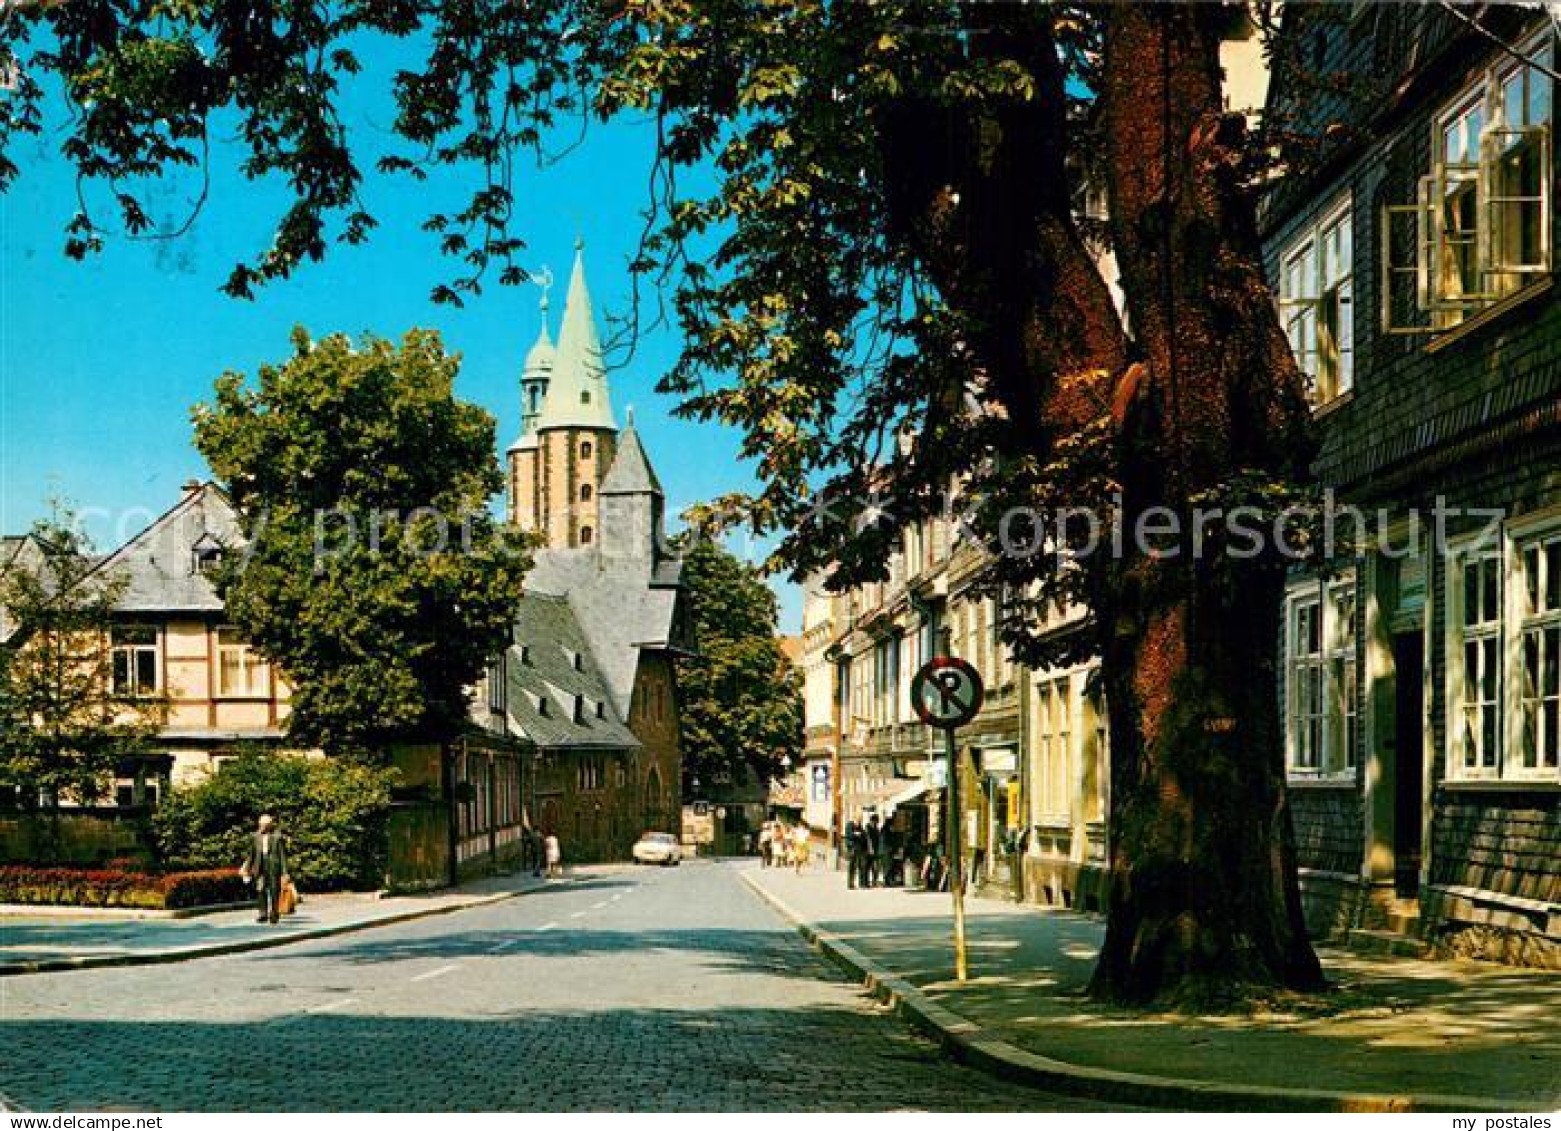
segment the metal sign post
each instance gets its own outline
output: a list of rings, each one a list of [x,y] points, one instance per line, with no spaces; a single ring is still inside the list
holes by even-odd
[[[943,730],[948,770],[948,803],[949,877],[953,908],[956,978],[961,984],[967,980],[968,969],[965,925],[963,852],[961,843],[960,772],[955,731],[978,713],[983,698],[983,685],[978,672],[968,663],[947,654],[930,659],[914,676],[910,688],[914,709],[925,724]]]

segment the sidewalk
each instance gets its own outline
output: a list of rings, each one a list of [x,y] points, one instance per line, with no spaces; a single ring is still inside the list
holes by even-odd
[[[130,919],[92,916],[89,911],[74,919],[51,907],[46,914],[0,914],[0,976],[108,966],[170,962],[284,945],[499,902],[545,886],[548,882],[525,874],[479,879],[455,889],[380,898],[376,893],[305,895],[296,912],[275,926],[257,923],[252,909],[222,912],[187,919]]]
[[[1320,956],[1338,991],[1336,1005],[1325,1014],[1198,1017],[1138,1014],[1097,1006],[1082,996],[1105,928],[1099,917],[978,899],[967,900],[970,980],[963,988],[953,982],[950,899],[947,895],[889,890],[848,891],[842,875],[815,869],[801,875],[749,866],[742,876],[837,959],[942,1037],[956,1054],[1005,1074],[1091,1095],[1171,1107],[1368,1108],[1554,1110],[1561,1095],[1561,975],[1471,962],[1432,962],[1323,949]]]

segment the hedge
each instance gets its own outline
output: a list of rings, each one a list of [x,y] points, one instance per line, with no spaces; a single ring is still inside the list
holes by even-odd
[[[0,867],[0,902],[20,904],[53,904],[148,909],[177,909],[246,901],[253,894],[235,869],[174,872],[159,875],[119,869],[87,869],[14,865]]]
[[[163,866],[170,869],[208,869],[238,866],[247,855],[259,815],[267,812],[277,818],[286,843],[290,874],[303,891],[372,890],[384,886],[393,771],[346,760],[310,758],[279,753],[247,751],[223,763],[206,780],[172,791],[153,813],[153,832]]]

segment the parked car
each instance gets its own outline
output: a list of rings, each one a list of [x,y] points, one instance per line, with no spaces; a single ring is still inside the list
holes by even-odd
[[[646,832],[633,847],[632,854],[636,863],[672,866],[680,863],[682,852],[677,838],[671,834],[659,832]]]

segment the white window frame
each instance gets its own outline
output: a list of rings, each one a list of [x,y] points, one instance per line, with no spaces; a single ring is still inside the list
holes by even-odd
[[[1285,757],[1287,776],[1293,781],[1353,782],[1357,779],[1360,725],[1358,624],[1360,615],[1359,595],[1353,569],[1325,580],[1314,577],[1297,580],[1288,587],[1284,604],[1284,681]],[[1298,677],[1304,667],[1314,675],[1319,698],[1303,718],[1316,728],[1315,764],[1299,765],[1301,708],[1297,698],[1305,684]],[[1318,650],[1302,654],[1298,645],[1298,612],[1308,606],[1316,608]],[[1348,626],[1338,626],[1337,607],[1339,597],[1348,594],[1351,616]]]
[[[1532,699],[1525,695],[1524,670],[1526,636],[1532,631],[1548,632],[1561,630],[1561,607],[1532,613],[1527,607],[1529,579],[1525,555],[1531,547],[1561,544],[1561,508],[1555,508],[1509,523],[1505,545],[1505,610],[1507,626],[1505,688],[1511,690],[1503,711],[1507,739],[1503,742],[1501,776],[1506,781],[1555,783],[1561,780],[1561,751],[1550,751],[1557,764],[1546,765],[1543,749],[1535,767],[1522,765],[1522,746],[1526,730],[1525,707]],[[1561,592],[1561,577],[1540,577],[1545,590]],[[1541,554],[1541,574],[1550,573]],[[1538,701],[1542,703],[1551,697],[1545,696]]]
[[[1309,400],[1320,408],[1354,391],[1355,328],[1355,286],[1352,194],[1346,191],[1328,205],[1315,221],[1292,237],[1280,252],[1278,290],[1281,322],[1297,362],[1307,379]],[[1342,271],[1325,271],[1330,236],[1337,233],[1339,243],[1334,257],[1345,261]],[[1310,338],[1297,339],[1309,327]],[[1331,316],[1332,338],[1327,334]]]
[[[111,682],[114,695],[135,699],[156,697],[162,693],[164,676],[161,652],[161,630],[155,625],[143,623],[128,623],[113,626],[110,631],[110,643],[112,655]],[[153,676],[151,686],[143,686],[137,676],[137,655],[149,652],[152,658]],[[120,636],[133,631],[150,632],[151,643],[123,641]],[[118,670],[121,656],[125,657],[126,680],[121,682]]]
[[[1034,741],[1033,801],[1036,823],[1048,827],[1065,827],[1071,824],[1071,810],[1074,799],[1073,745],[1079,722],[1072,673],[1042,671],[1034,675],[1032,717]]]
[[[1551,82],[1547,121],[1513,126],[1503,102],[1506,83],[1525,70],[1525,99],[1530,81],[1552,82],[1546,74],[1504,53],[1448,101],[1430,124],[1431,173],[1418,181],[1414,201],[1384,207],[1379,233],[1381,268],[1379,292],[1382,333],[1389,334],[1439,334],[1456,328],[1477,313],[1543,282],[1555,270],[1551,192],[1555,174],[1553,138],[1556,90]],[[1533,205],[1542,219],[1538,229],[1538,261],[1514,262],[1503,256],[1495,238],[1499,208]],[[1496,193],[1499,159],[1512,149],[1501,139],[1521,136],[1539,149],[1538,197]],[[1457,182],[1473,182],[1473,233],[1461,241],[1450,240],[1443,205]],[[1475,279],[1472,291],[1448,292],[1448,254],[1456,242],[1473,249]],[[1517,48],[1517,54],[1551,66],[1556,58],[1554,33],[1546,26]],[[1449,128],[1473,111],[1480,115],[1477,136],[1465,136],[1456,162],[1450,162],[1443,144]],[[1395,321],[1393,281],[1408,276],[1415,282],[1414,321]],[[1414,264],[1393,258],[1394,221],[1414,223]]]
[[[270,666],[241,635],[235,626],[219,626],[215,631],[215,648],[216,670],[214,674],[216,699],[249,700],[269,698],[271,689]],[[245,674],[244,689],[229,688],[226,683],[224,657],[228,653],[237,653],[240,658],[239,668]],[[224,643],[224,634],[237,638],[234,642]]]
[[[1502,775],[1504,738],[1509,729],[1505,715],[1506,664],[1502,658],[1506,652],[1504,640],[1510,571],[1500,542],[1490,538],[1470,538],[1451,544],[1447,560],[1444,701],[1448,756],[1446,770],[1449,781],[1499,780]],[[1497,620],[1480,622],[1472,638],[1478,641],[1495,640],[1496,672],[1495,700],[1479,700],[1481,712],[1489,708],[1495,715],[1494,756],[1487,765],[1484,748],[1475,752],[1472,766],[1469,762],[1465,733],[1468,705],[1464,692],[1468,673],[1465,652],[1472,635],[1465,624],[1465,569],[1475,560],[1493,565],[1499,588],[1496,596]]]

